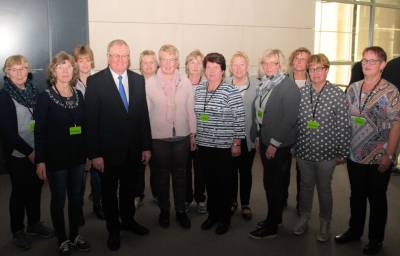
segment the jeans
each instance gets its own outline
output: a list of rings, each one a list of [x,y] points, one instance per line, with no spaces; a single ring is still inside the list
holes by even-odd
[[[336,160],[327,160],[315,162],[298,159],[297,158],[297,162],[299,166],[301,175],[300,198],[300,208],[301,214],[307,216],[305,217],[310,218],[313,202],[314,188],[316,185],[318,194],[320,214],[319,215],[321,219],[327,222],[330,222],[332,214],[332,196],[331,183],[334,170],[336,166]]]
[[[81,191],[82,193],[82,183],[84,172],[84,165],[78,165],[71,168],[47,172],[48,179],[51,195],[51,215],[53,224],[59,243],[61,243],[67,239],[65,224],[64,211],[66,196],[68,196],[68,207],[69,229],[69,239],[72,240],[78,235],[80,213],[82,202]]]
[[[24,225],[25,211],[27,216],[28,225],[33,225],[40,221],[40,214],[41,192],[43,183],[36,174],[34,165],[26,158],[18,158],[11,156],[7,164],[10,176],[12,188],[10,197],[9,206],[11,230],[14,233],[24,229]]]

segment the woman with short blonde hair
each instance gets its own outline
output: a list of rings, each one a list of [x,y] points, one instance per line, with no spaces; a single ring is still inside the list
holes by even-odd
[[[241,214],[245,220],[250,220],[252,217],[252,212],[250,206],[250,198],[252,183],[252,174],[251,172],[253,161],[255,154],[255,145],[250,138],[250,132],[253,119],[252,114],[253,104],[260,81],[253,77],[250,77],[248,73],[249,65],[249,59],[246,53],[237,50],[232,56],[230,60],[230,77],[225,80],[238,89],[242,97],[245,110],[245,124],[246,138],[241,140],[241,155],[233,158],[234,176],[234,191],[231,210],[234,212],[238,205],[237,199],[238,195],[238,187],[240,187],[240,192]],[[239,185],[238,178],[240,182],[240,186]]]
[[[295,83],[285,74],[286,68],[286,62],[283,53],[278,49],[266,49],[261,58],[259,70],[262,84],[257,91],[257,96],[253,106],[253,122],[251,136],[259,150],[264,170],[264,187],[267,196],[268,210],[267,219],[258,223],[258,228],[249,234],[253,239],[268,238],[274,238],[277,236],[278,226],[282,221],[283,206],[284,202],[285,179],[289,170],[285,166],[291,159],[290,151],[291,147],[295,142],[295,130],[299,104],[300,100],[300,93]]]
[[[32,82],[31,65],[25,57],[21,55],[14,55],[8,57],[5,62],[3,69],[5,74],[4,79],[4,86],[0,93],[0,136],[3,143],[5,155],[5,163],[10,175],[11,187],[11,193],[9,201],[10,224],[13,237],[13,241],[16,246],[25,250],[31,248],[31,240],[27,237],[27,233],[49,238],[54,235],[51,229],[43,225],[40,221],[40,210],[41,194],[43,182],[35,174],[35,168],[34,161],[35,155],[34,138],[33,131],[35,124],[33,117],[33,113],[36,107],[36,102],[38,94],[38,90]],[[25,214],[27,218],[27,228],[25,231]]]

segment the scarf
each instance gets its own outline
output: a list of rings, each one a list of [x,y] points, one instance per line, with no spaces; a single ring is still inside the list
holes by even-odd
[[[165,76],[162,73],[160,69],[157,72],[157,76],[160,83],[162,89],[165,95],[167,100],[166,109],[166,120],[169,122],[174,123],[176,118],[175,93],[177,87],[180,82],[180,78],[179,73],[176,69],[174,76],[172,80],[167,80]]]
[[[4,77],[4,89],[11,97],[13,99],[19,103],[20,104],[28,108],[34,108],[38,94],[38,90],[37,89],[32,83],[32,76],[30,73],[27,80],[25,84],[25,89],[19,89],[8,77]]]
[[[280,72],[275,75],[276,76],[268,77],[265,74],[262,78],[261,81],[262,83],[258,91],[258,96],[263,96],[267,94],[270,91],[284,79],[286,75],[282,72]]]

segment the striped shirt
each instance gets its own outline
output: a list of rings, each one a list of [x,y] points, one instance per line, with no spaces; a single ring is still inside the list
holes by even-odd
[[[201,85],[197,86],[195,92],[195,110],[197,126],[196,143],[200,146],[218,148],[230,148],[235,138],[244,139],[245,137],[245,112],[242,98],[238,90],[228,83],[224,82],[213,92],[207,92],[208,83],[206,82]]]

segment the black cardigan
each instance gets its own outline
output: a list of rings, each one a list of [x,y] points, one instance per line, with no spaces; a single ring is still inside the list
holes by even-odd
[[[79,104],[76,108],[72,109],[65,108],[55,103],[50,97],[48,92],[44,91],[39,95],[34,115],[35,117],[35,159],[36,163],[46,163],[46,171],[55,171],[70,168],[84,163],[86,158],[86,140],[84,103],[82,94],[78,91]],[[69,135],[69,129],[75,125],[82,127],[82,133],[78,135]],[[54,98],[62,99],[52,88],[48,88]]]
[[[9,159],[13,150],[17,150],[23,154],[27,156],[33,152],[33,148],[21,138],[18,132],[18,124],[17,119],[16,108],[14,103],[10,95],[3,89],[0,92],[0,134],[3,144],[6,161]]]

